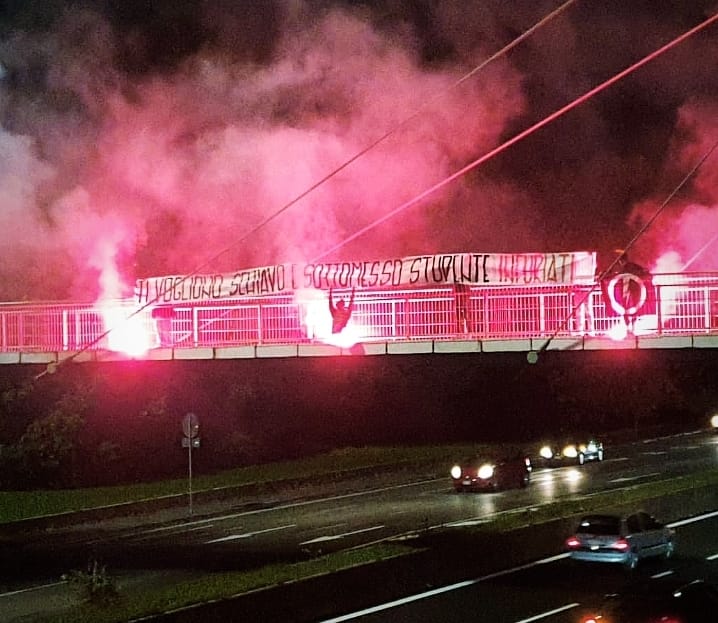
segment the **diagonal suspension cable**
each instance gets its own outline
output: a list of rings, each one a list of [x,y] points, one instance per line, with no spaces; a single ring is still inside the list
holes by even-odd
[[[571,102],[460,169],[359,230],[312,260],[316,262],[356,239],[410,207],[422,201],[434,193],[507,149],[585,102],[630,74],[718,20],[718,12],[699,24],[592,89],[575,99]]]

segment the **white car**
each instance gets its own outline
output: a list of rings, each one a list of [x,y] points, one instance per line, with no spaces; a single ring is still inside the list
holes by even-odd
[[[642,511],[626,516],[607,514],[596,514],[583,517],[580,521],[574,534],[566,540],[566,547],[570,554],[570,558],[577,561],[620,563],[634,570],[640,560],[650,557],[661,557],[668,558],[673,556],[675,531],[655,519],[652,515]]]

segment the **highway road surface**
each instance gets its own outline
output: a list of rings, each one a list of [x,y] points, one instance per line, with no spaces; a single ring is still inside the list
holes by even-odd
[[[488,522],[505,513],[529,515],[542,505],[559,499],[580,496],[718,466],[718,436],[700,432],[606,448],[606,458],[602,463],[534,470],[530,487],[493,493],[458,494],[453,491],[446,465],[446,476],[418,473],[412,478],[403,474],[397,482],[385,478],[383,483],[366,490],[345,490],[338,482],[330,495],[299,499],[237,500],[167,519],[137,517],[73,526],[66,529],[1,540],[2,558],[0,565],[0,611],[23,615],[67,601],[67,589],[58,581],[62,574],[72,569],[82,569],[90,558],[100,559],[128,587],[134,582],[170,583],[220,570],[245,570],[273,562],[306,560],[317,555],[388,539],[406,539],[418,534],[461,532],[462,528]],[[438,614],[450,600],[460,617],[477,604],[498,603],[506,619],[482,619],[472,613],[472,620],[519,621],[575,603],[584,603],[578,597],[591,582],[572,572],[561,557],[546,563],[475,582],[463,587],[408,601],[405,605],[361,615],[369,620],[451,620],[430,618],[434,607]],[[535,578],[556,577],[542,590],[537,592]],[[571,621],[568,606],[564,620],[561,610],[549,615],[558,621]],[[715,553],[709,541],[699,543],[706,557]],[[426,608],[429,618],[415,619],[415,608]],[[332,606],[338,616],[349,614],[340,605]],[[681,529],[701,531],[701,521]],[[616,570],[605,569],[609,581]],[[459,595],[474,595],[465,602]],[[409,618],[397,619],[404,611]],[[574,596],[565,602],[562,595]]]

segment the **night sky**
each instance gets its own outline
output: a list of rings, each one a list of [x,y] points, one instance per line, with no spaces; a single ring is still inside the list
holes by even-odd
[[[457,86],[459,79],[562,4],[558,1],[483,0],[275,1],[3,0],[0,11],[0,300],[94,299],[100,295],[129,296],[136,277],[227,270],[309,260],[340,244],[330,259],[358,260],[443,252],[597,251],[604,260],[626,245],[718,139],[718,22],[712,25],[547,126],[388,221],[371,226],[389,212],[713,15],[718,3],[699,0],[578,0],[537,32]],[[718,270],[718,153],[709,157],[630,250],[631,257],[654,270]],[[264,226],[257,226],[388,131],[390,137]],[[364,227],[368,232],[348,244],[341,244]]]

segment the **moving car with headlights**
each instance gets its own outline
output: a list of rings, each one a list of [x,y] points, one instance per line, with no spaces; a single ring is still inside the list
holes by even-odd
[[[571,464],[577,464],[581,465],[591,461],[603,461],[604,457],[604,448],[601,442],[593,438],[585,442],[552,442],[541,445],[539,452],[540,462],[547,467],[552,467]]]
[[[599,606],[591,609],[583,614],[579,620],[583,623],[704,623],[715,620],[718,612],[718,590],[715,586],[700,579],[688,581],[675,576],[663,576],[665,577],[646,580],[624,587],[620,593],[607,595]]]
[[[714,433],[718,433],[718,414],[716,414],[711,417],[709,421],[710,427]]]
[[[529,484],[532,467],[530,458],[523,454],[519,453],[499,458],[483,456],[473,457],[453,466],[451,470],[451,476],[454,488],[458,492],[464,491],[493,490],[516,487],[524,487]]]
[[[620,563],[631,569],[635,568],[641,560],[650,557],[660,557],[668,558],[673,555],[675,531],[659,522],[651,514],[642,511],[626,516],[607,514],[599,514],[587,515],[580,520],[575,533],[566,540],[566,547],[570,554],[570,558],[578,561]]]

